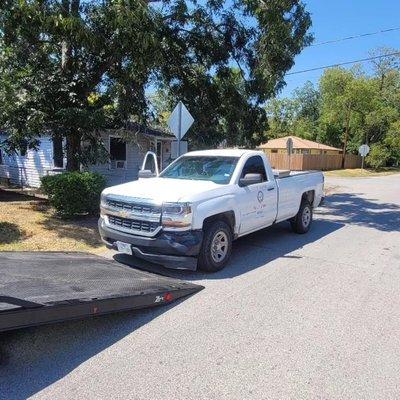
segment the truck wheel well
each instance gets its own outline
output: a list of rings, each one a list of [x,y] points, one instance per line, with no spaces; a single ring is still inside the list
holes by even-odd
[[[307,201],[313,206],[315,194],[315,191],[313,190],[309,190],[311,191],[304,192],[302,195],[302,201],[306,200]]]
[[[226,223],[231,227],[232,231],[233,232],[234,232],[235,222],[235,216],[233,211],[228,211],[226,212],[225,212],[213,215],[206,218],[203,223],[203,228],[213,222],[218,221],[222,221]]]

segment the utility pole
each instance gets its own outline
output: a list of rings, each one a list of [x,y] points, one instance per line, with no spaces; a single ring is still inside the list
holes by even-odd
[[[351,113],[351,109],[349,105],[348,114],[347,112],[345,131],[344,142],[343,146],[342,163],[342,169],[344,169],[345,165],[345,157],[348,139],[349,127]]]

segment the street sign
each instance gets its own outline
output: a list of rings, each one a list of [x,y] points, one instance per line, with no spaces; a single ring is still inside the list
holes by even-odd
[[[370,147],[366,144],[364,144],[360,146],[358,150],[359,150],[359,153],[362,157],[362,163],[361,168],[364,169],[364,160],[365,156],[369,153],[370,149]]]
[[[186,141],[181,141],[180,144],[180,148],[178,153],[178,141],[172,141],[171,144],[171,157],[172,159],[176,159],[178,156],[184,154],[188,152],[188,142]]]
[[[178,140],[182,139],[186,133],[193,123],[194,119],[189,112],[183,103],[180,101],[175,108],[172,113],[168,121],[168,125],[172,132]]]
[[[363,157],[364,157],[369,153],[370,149],[370,147],[368,145],[364,144],[360,146],[358,150],[360,155]]]
[[[178,141],[178,157],[180,154],[180,147],[179,143],[193,123],[194,119],[185,106],[180,100],[177,105],[173,111],[168,121],[168,125],[172,132],[176,137]]]

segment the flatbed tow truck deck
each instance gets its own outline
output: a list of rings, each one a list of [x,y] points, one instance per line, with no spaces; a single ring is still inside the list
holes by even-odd
[[[111,260],[90,254],[69,252],[1,252],[0,257],[0,332],[26,327],[129,310],[146,308],[166,304],[177,299],[197,292],[203,288],[202,286],[138,270]]]

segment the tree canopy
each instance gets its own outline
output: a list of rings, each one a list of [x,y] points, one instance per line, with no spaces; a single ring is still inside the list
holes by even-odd
[[[310,16],[300,0],[273,0],[266,2],[258,0],[208,0],[203,2],[176,0],[165,0],[153,4],[137,0],[3,0],[0,5],[0,126],[10,135],[8,145],[10,149],[18,148],[22,142],[31,147],[36,146],[41,135],[48,133],[55,137],[66,138],[68,169],[77,169],[85,157],[80,143],[87,142],[86,149],[94,150],[99,143],[99,131],[108,128],[123,128],[128,120],[135,120],[145,125],[151,118],[152,108],[146,95],[148,90],[156,90],[165,95],[164,103],[171,107],[178,99],[184,101],[197,120],[189,135],[189,139],[198,146],[211,146],[223,140],[237,144],[251,144],[260,141],[266,126],[266,116],[262,104],[284,86],[284,75],[293,65],[294,57],[313,39],[307,32],[311,24]]]
[[[400,157],[400,66],[398,57],[383,58],[380,62],[375,62],[372,75],[365,73],[360,66],[356,66],[351,69],[335,68],[327,69],[322,76],[317,87],[310,82],[297,89],[290,98],[273,99],[268,102],[266,108],[270,123],[267,133],[268,136],[279,137],[291,134],[341,148],[345,148],[347,152],[357,153],[359,146],[364,143],[368,143],[371,147],[371,152],[369,160],[375,167],[387,164],[399,164]],[[391,49],[379,49],[373,53],[384,55],[395,51]]]

